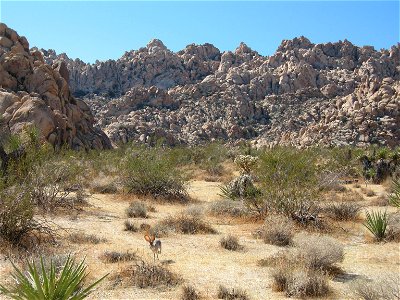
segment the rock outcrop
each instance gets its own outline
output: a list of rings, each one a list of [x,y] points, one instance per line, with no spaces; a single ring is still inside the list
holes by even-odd
[[[304,37],[282,41],[275,54],[269,57],[262,56],[243,43],[233,52],[221,52],[210,44],[188,46],[183,50],[176,53],[169,51],[161,41],[153,40],[147,46],[136,51],[126,52],[120,59],[87,64],[79,60],[70,60],[66,54],[57,55],[53,50],[41,51],[49,64],[65,62],[69,71],[71,87],[74,94],[83,98],[93,109],[98,121],[112,140],[124,142],[131,140],[145,142],[161,136],[170,144],[185,143],[198,143],[204,140],[221,139],[233,141],[240,139],[249,139],[258,145],[286,144],[303,147],[317,144],[322,146],[341,145],[365,146],[371,144],[377,144],[393,146],[400,144],[400,45],[395,45],[389,50],[376,51],[370,46],[358,47],[346,40],[328,44],[314,44]]]
[[[69,77],[67,66],[64,62],[60,61],[51,66],[45,63],[41,52],[34,50],[30,51],[27,39],[18,35],[15,31],[0,22],[0,101],[1,131],[10,134],[20,133],[26,126],[36,126],[40,131],[41,135],[57,148],[66,143],[74,149],[88,149],[93,148],[98,149],[111,148],[111,143],[107,136],[98,128],[93,127],[95,121],[86,103],[80,100],[76,100],[71,94],[68,83]]]

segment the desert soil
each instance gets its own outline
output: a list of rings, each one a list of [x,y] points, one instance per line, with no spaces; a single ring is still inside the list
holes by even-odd
[[[167,265],[170,270],[177,274],[184,280],[183,284],[193,285],[207,299],[215,299],[219,284],[229,287],[240,288],[246,290],[251,299],[286,299],[283,294],[271,291],[270,268],[257,266],[257,261],[275,254],[283,248],[266,244],[261,240],[256,239],[251,235],[261,224],[248,223],[231,219],[206,217],[207,221],[219,232],[215,234],[188,235],[172,234],[162,238],[162,253],[157,263]],[[92,279],[110,272],[109,276],[90,297],[90,299],[180,299],[182,284],[172,288],[141,289],[133,286],[125,287],[113,286],[111,276],[133,262],[115,263],[104,263],[100,258],[105,251],[123,251],[136,252],[143,260],[153,261],[153,255],[142,234],[124,231],[125,210],[134,197],[129,199],[116,195],[95,194],[88,199],[89,205],[76,214],[57,216],[52,221],[71,232],[76,231],[95,235],[108,241],[97,244],[73,244],[64,240],[60,246],[60,253],[72,253],[80,257],[86,257]],[[400,269],[400,252],[399,243],[372,243],[361,221],[356,223],[340,223],[339,229],[329,233],[345,245],[345,259],[340,266],[345,274],[331,280],[333,292],[328,299],[352,299],[351,284],[355,279],[363,277],[375,279],[382,273],[398,273]],[[190,195],[198,201],[195,205],[206,207],[211,202],[220,200],[218,182],[192,181],[190,185]],[[144,223],[153,224],[165,217],[182,211],[188,206],[155,203],[156,212],[149,213],[150,217],[146,219],[132,219],[137,224]],[[235,252],[220,248],[219,241],[225,234],[237,235],[245,250]],[[4,278],[11,269],[11,265],[4,255],[0,254],[0,275]],[[369,186],[379,197],[385,190],[380,186]],[[365,197],[365,205],[374,199]],[[359,190],[349,185],[348,189]],[[381,207],[375,207],[379,209],[386,209]]]

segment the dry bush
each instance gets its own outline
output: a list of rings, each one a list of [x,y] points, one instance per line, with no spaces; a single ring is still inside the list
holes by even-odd
[[[374,199],[369,202],[369,206],[375,206],[382,207],[389,206],[390,202],[388,197],[383,195],[381,195]]]
[[[387,239],[390,240],[398,242],[400,242],[400,212],[395,212],[397,213],[390,214],[388,220],[388,228]]]
[[[352,284],[351,289],[354,293],[357,299],[370,300],[391,300],[400,299],[400,284],[399,286],[400,279],[398,274],[381,274],[379,280],[375,281],[365,279],[361,279],[356,281]]]
[[[237,251],[243,249],[243,246],[239,244],[239,241],[237,237],[235,236],[229,235],[220,239],[220,244],[222,248],[232,251]]]
[[[201,299],[201,295],[200,294],[193,286],[185,285],[182,289],[182,293],[181,300],[199,300]]]
[[[302,262],[307,268],[316,270],[320,270],[329,272],[338,271],[336,264],[342,262],[344,258],[344,253],[343,246],[336,240],[332,238],[327,236],[312,235],[300,234],[295,239],[295,244],[298,248],[298,255]]]
[[[200,218],[204,216],[204,208],[202,206],[198,205],[192,205],[185,209],[184,214],[197,218]]]
[[[376,194],[373,190],[366,188],[361,188],[361,191],[368,197],[372,197],[376,195]]]
[[[216,233],[216,230],[212,228],[210,224],[207,223],[198,217],[188,216],[182,213],[174,217],[170,216],[158,223],[159,226],[164,227],[168,229],[177,233],[190,234],[207,234],[211,233],[212,234]]]
[[[124,221],[125,231],[137,232],[139,231],[139,227],[138,229],[135,224],[129,220]]]
[[[338,203],[332,203],[325,207],[324,210],[328,215],[330,217],[335,220],[339,221],[343,221],[356,220],[358,216],[361,206],[355,203],[345,202],[342,202]]]
[[[127,209],[126,208],[126,213],[128,217],[133,218],[148,218],[146,205],[142,202],[136,201],[133,202],[132,201]]]
[[[92,192],[100,194],[114,194],[118,192],[118,190],[117,186],[115,182],[108,182],[110,181],[105,182],[96,180],[91,184],[90,189]]]
[[[264,226],[259,230],[259,236],[263,239],[265,243],[271,244],[279,246],[287,246],[292,243],[293,233],[294,227],[291,221],[285,217],[275,215],[271,215],[266,218]]]
[[[106,242],[107,240],[103,238],[101,238],[93,234],[87,234],[80,232],[76,232],[78,233],[73,233],[69,234],[68,239],[70,242],[78,244],[97,244]]]
[[[103,254],[100,258],[102,259],[101,260],[107,263],[113,263],[130,261],[137,260],[138,258],[136,254],[136,253],[123,252],[113,251],[107,251],[103,253]]]
[[[264,259],[259,260],[256,264],[262,267],[275,267],[279,265],[287,264],[291,261],[296,259],[296,256],[293,255],[291,251],[280,251],[275,254]]]
[[[141,261],[121,271],[115,278],[117,282],[124,282],[129,285],[133,285],[142,288],[153,288],[161,286],[166,286],[170,287],[178,285],[182,281],[177,275],[173,273],[165,267],[161,265],[152,264],[144,261]]]
[[[217,295],[218,299],[231,300],[247,300],[250,298],[249,297],[246,291],[242,290],[243,289],[235,288],[229,289],[221,285],[220,285],[218,290],[218,294]]]
[[[286,296],[291,297],[319,297],[327,295],[329,291],[328,277],[323,271],[311,269],[297,260],[297,256],[292,253],[278,254],[269,261],[268,262],[269,266],[273,265],[272,277],[273,281],[272,290],[280,292],[285,292]]]
[[[346,190],[346,188],[340,183],[342,183],[340,179],[343,175],[341,172],[335,171],[325,170],[318,174],[318,182],[319,188],[325,191],[329,191],[342,192]]]
[[[345,192],[340,194],[334,193],[329,193],[329,197],[328,197],[327,201],[332,202],[339,202],[337,201],[344,202],[352,202],[350,203],[360,202],[364,201],[364,200],[363,196],[359,193],[355,191],[349,190],[348,190]]]
[[[248,217],[251,216],[251,212],[238,201],[227,200],[223,200],[219,201],[211,202],[208,208],[208,213],[213,216],[224,216],[238,218]]]

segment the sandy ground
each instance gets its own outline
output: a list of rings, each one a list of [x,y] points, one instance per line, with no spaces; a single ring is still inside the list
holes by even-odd
[[[271,287],[270,268],[257,266],[257,261],[272,255],[279,251],[280,247],[269,245],[252,237],[252,233],[260,224],[245,224],[231,220],[208,218],[213,227],[217,230],[219,234],[191,235],[171,234],[167,237],[162,238],[163,250],[158,263],[165,264],[183,279],[185,284],[193,285],[208,299],[216,299],[216,293],[219,285],[242,288],[247,291],[251,299],[286,299],[281,293],[272,292]],[[89,198],[90,205],[73,217],[67,215],[54,218],[54,222],[71,231],[75,230],[105,238],[108,242],[96,244],[73,244],[63,241],[61,253],[71,252],[81,257],[85,256],[92,276],[97,278],[107,273],[114,274],[130,263],[105,264],[98,258],[106,251],[126,251],[135,252],[146,260],[153,260],[152,254],[141,233],[124,232],[125,210],[132,199],[124,199],[115,195],[95,195]],[[382,273],[398,273],[400,269],[400,252],[399,243],[386,243],[378,244],[370,242],[366,231],[360,223],[343,224],[344,232],[334,234],[345,246],[345,259],[341,266],[346,274],[330,281],[334,292],[328,299],[352,299],[351,284],[357,278],[365,277],[373,279]],[[181,285],[173,288],[141,289],[134,287],[112,287],[111,279],[108,279],[91,295],[90,299],[179,299],[181,292]],[[192,181],[189,188],[191,196],[198,201],[197,205],[206,207],[209,202],[220,200],[218,182]],[[136,224],[144,223],[153,224],[162,218],[181,212],[187,206],[175,205],[155,204],[157,212],[149,213],[150,219],[134,219]],[[243,251],[235,252],[222,249],[219,244],[220,237],[230,233],[236,235],[244,247]],[[9,262],[0,254],[0,275],[5,276],[11,268]],[[379,195],[385,192],[381,186],[368,186]],[[360,190],[348,185],[348,189]],[[372,198],[366,198],[366,202]]]

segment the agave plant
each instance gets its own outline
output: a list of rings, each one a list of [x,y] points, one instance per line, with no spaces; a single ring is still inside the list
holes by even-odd
[[[398,208],[400,208],[400,180],[393,180],[393,191],[390,195],[389,198],[389,202],[394,206]]]
[[[388,223],[387,212],[383,212],[383,213],[379,211],[375,212],[373,210],[370,214],[367,210],[366,213],[366,221],[363,225],[374,235],[377,241],[381,241],[385,236]]]
[[[11,275],[15,282],[14,286],[6,287],[0,284],[0,293],[5,295],[13,299],[24,300],[78,300],[86,298],[92,292],[93,288],[103,280],[108,274],[86,287],[82,285],[89,272],[86,272],[87,266],[84,258],[80,263],[76,263],[74,259],[69,256],[59,273],[54,263],[50,260],[50,267],[46,268],[41,256],[39,268],[34,262],[28,264],[28,270],[26,274],[13,264],[15,273]]]

